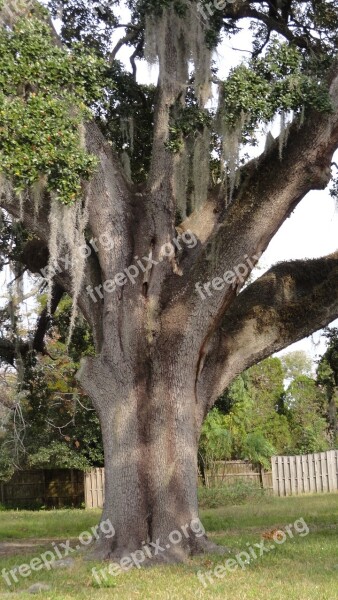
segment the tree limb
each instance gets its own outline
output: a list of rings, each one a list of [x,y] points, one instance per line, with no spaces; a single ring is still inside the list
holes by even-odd
[[[313,46],[314,50],[317,46],[317,40],[311,39],[306,35],[298,35],[294,33],[285,20],[279,17],[278,13],[274,16],[267,12],[263,12],[249,5],[252,3],[242,0],[234,3],[226,3],[225,9],[223,11],[223,19],[232,19],[235,21],[248,18],[261,22],[266,25],[269,32],[274,31],[282,36],[289,41],[294,43],[300,48],[307,49]]]
[[[36,330],[34,335],[33,344],[33,348],[36,352],[45,353],[45,336],[51,320],[51,316],[55,313],[64,293],[64,289],[60,285],[56,284],[53,289],[51,305],[51,314],[48,313],[47,307],[44,308],[40,315],[38,319]]]
[[[29,343],[21,341],[17,343],[2,337],[0,337],[0,363],[3,362],[7,363],[13,367],[15,363],[15,359],[18,357],[18,352],[23,355],[27,354],[29,347]]]
[[[129,43],[134,41],[138,37],[139,33],[139,29],[138,28],[134,28],[130,30],[129,30],[124,37],[119,40],[111,52],[108,60],[109,64],[112,64],[116,57],[120,49],[125,45]]]
[[[240,293],[223,319],[221,325],[210,342],[209,351],[198,385],[203,389],[208,391],[209,407],[229,384],[234,377],[257,362],[322,328],[338,317],[338,251],[330,255],[317,259],[279,263]]]
[[[233,299],[233,288],[228,284],[222,292],[213,293],[206,301],[197,294],[195,287],[198,282],[208,284],[216,277],[222,277],[226,271],[231,271],[244,262],[246,256],[251,257],[257,256],[264,252],[272,238],[297,205],[310,190],[325,188],[330,181],[332,156],[338,145],[338,62],[331,75],[330,95],[332,104],[332,113],[311,112],[302,127],[297,121],[291,126],[282,159],[279,154],[279,141],[275,141],[270,150],[251,162],[243,168],[242,179],[237,195],[225,213],[219,213],[219,221],[206,241],[195,248],[186,258],[181,266],[185,276],[172,281],[179,302],[190,302],[191,313],[200,323],[203,315],[207,315],[208,326],[205,333],[210,336],[215,319],[219,319]],[[191,220],[199,221],[197,216],[192,215]],[[169,314],[172,307],[168,305]]]

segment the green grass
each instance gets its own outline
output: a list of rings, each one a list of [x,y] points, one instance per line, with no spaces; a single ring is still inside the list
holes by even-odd
[[[192,559],[183,565],[140,570],[135,569],[111,579],[107,583],[112,587],[100,588],[96,586],[91,574],[91,567],[102,568],[102,564],[88,562],[78,555],[72,568],[66,570],[40,571],[8,588],[0,576],[0,598],[27,600],[33,596],[24,591],[34,582],[43,582],[51,586],[51,592],[44,592],[39,596],[46,600],[106,600],[115,598],[120,600],[147,599],[178,600],[200,598],[244,600],[338,600],[338,493],[288,498],[262,498],[239,505],[201,511],[202,520],[211,538],[218,543],[227,545],[233,549],[233,555],[247,548],[248,544],[260,543],[262,533],[288,525],[303,517],[311,532],[305,537],[296,536],[254,561],[245,569],[227,573],[223,579],[214,578],[214,584],[204,588],[197,578],[197,571],[211,570],[226,559],[215,555],[209,555]],[[64,510],[46,512],[0,512],[0,542],[5,540],[43,538],[65,539],[77,536],[97,523],[99,512],[93,511]],[[0,570],[29,562],[34,556],[39,556],[40,550],[36,549],[28,554],[0,558]]]
[[[85,531],[97,523],[100,515],[100,511],[90,511],[71,509],[63,510],[37,511],[22,511],[17,510],[0,512],[0,541],[15,539],[44,538],[64,539],[76,537],[83,531]]]

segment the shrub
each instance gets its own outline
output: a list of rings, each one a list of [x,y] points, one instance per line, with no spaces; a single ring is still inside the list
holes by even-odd
[[[218,487],[210,488],[200,487],[198,491],[199,502],[200,508],[215,508],[223,506],[241,504],[247,501],[255,501],[260,500],[265,493],[265,490],[261,488],[259,484],[255,482],[239,480],[238,482]]]

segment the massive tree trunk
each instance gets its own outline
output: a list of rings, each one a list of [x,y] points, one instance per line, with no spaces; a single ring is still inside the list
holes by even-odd
[[[94,123],[86,125],[86,145],[89,152],[97,156],[99,167],[84,191],[88,213],[88,239],[96,240],[97,249],[88,257],[78,304],[93,331],[97,357],[84,359],[77,378],[92,400],[101,420],[105,457],[106,486],[103,520],[109,519],[117,532],[112,540],[101,538],[96,547],[101,557],[121,557],[158,541],[165,549],[160,555],[163,560],[179,560],[192,553],[212,548],[199,529],[196,535],[197,503],[197,449],[202,422],[209,409],[235,376],[251,365],[322,327],[338,316],[338,253],[312,261],[297,261],[278,265],[241,291],[258,259],[285,220],[310,190],[325,188],[329,180],[332,155],[338,145],[338,65],[333,69],[329,81],[332,110],[331,114],[308,111],[304,124],[296,120],[291,126],[281,159],[278,139],[258,158],[243,167],[240,184],[229,207],[220,186],[210,186],[204,203],[177,226],[176,172],[184,157],[167,149],[171,111],[182,103],[182,76],[187,86],[189,52],[181,53],[184,37],[173,29],[169,20],[160,33],[166,41],[160,52],[160,73],[156,105],[152,159],[147,185],[134,185],[127,179],[117,156]],[[21,209],[25,226],[47,244],[50,233],[48,217],[51,200],[47,193],[37,216],[27,194]],[[55,282],[72,295],[71,274],[66,270],[55,275]],[[0,205],[19,218],[20,207],[5,194],[1,194]],[[171,542],[169,535],[176,530],[183,534],[180,543]],[[108,246],[98,242],[102,233],[113,243]]]
[[[143,548],[144,544],[160,542],[162,550],[155,560],[181,560],[192,553],[214,549],[205,536],[196,536],[189,525],[198,519],[197,492],[197,448],[203,419],[219,395],[238,373],[263,358],[324,325],[338,314],[338,256],[334,255],[313,261],[298,261],[277,266],[240,293],[238,291],[277,229],[311,186],[324,187],[327,180],[327,164],[322,164],[323,148],[303,134],[312,176],[311,184],[300,155],[301,137],[297,129],[294,140],[290,134],[285,160],[280,164],[277,145],[250,174],[251,182],[248,192],[243,191],[224,216],[217,213],[212,195],[203,208],[175,229],[172,214],[159,208],[174,205],[171,186],[171,154],[163,153],[166,168],[163,177],[144,193],[127,189],[121,176],[118,189],[113,157],[109,149],[104,161],[104,167],[92,184],[93,201],[89,204],[91,228],[95,236],[108,229],[116,244],[113,251],[101,251],[99,255],[102,283],[115,277],[117,272],[136,264],[139,257],[148,257],[147,270],[112,293],[102,290],[104,296],[100,308],[102,326],[97,358],[85,359],[79,374],[79,382],[92,399],[101,420],[105,454],[106,486],[103,519],[110,519],[116,531],[113,540],[100,539],[96,549],[97,555],[116,559]],[[221,290],[206,288],[202,296],[195,285],[205,283],[244,263],[236,279]],[[196,241],[190,248],[182,241],[179,249],[172,241],[189,230]],[[98,155],[102,154],[102,141],[90,130],[89,142]],[[219,250],[217,263],[205,257],[210,253],[210,241],[216,238]],[[264,171],[272,161],[277,174],[274,180],[265,180]],[[180,543],[170,543],[170,532],[186,530]],[[162,249],[170,243],[176,251],[165,256]],[[291,181],[286,177],[291,163],[294,175]],[[244,209],[250,201],[250,220]],[[323,135],[316,116],[318,137]],[[327,142],[327,163],[332,151]]]
[[[205,544],[190,528],[190,524],[198,519],[197,494],[197,449],[201,423],[201,419],[196,402],[192,369],[178,366],[178,372],[170,368],[170,349],[161,356],[161,361],[144,360],[141,356],[133,366],[134,370],[130,371],[126,365],[122,385],[114,376],[114,365],[107,363],[103,364],[98,360],[87,360],[79,375],[83,387],[91,397],[101,419],[105,456],[106,475],[105,504],[102,519],[110,519],[116,531],[113,541],[100,542],[98,552],[104,556],[119,557],[142,548],[145,543],[160,539],[163,545],[170,543],[169,534],[177,530],[182,533],[182,544],[173,544],[159,558],[167,560],[195,552]]]

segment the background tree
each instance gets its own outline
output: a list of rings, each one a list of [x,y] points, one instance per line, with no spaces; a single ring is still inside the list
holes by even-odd
[[[209,486],[209,475],[211,476],[211,480],[215,481],[218,471],[217,465],[218,461],[223,461],[230,458],[232,451],[232,438],[223,414],[217,408],[213,408],[209,413],[203,424],[201,434],[199,446],[199,465],[204,485]]]
[[[117,533],[112,541],[101,539],[96,546],[99,556],[117,558],[141,547],[145,540],[166,539],[170,532],[197,518],[197,449],[202,423],[210,407],[238,373],[338,317],[338,253],[315,260],[281,263],[240,291],[256,262],[282,224],[309,190],[325,188],[330,181],[332,156],[338,145],[338,70],[336,58],[338,14],[334,3],[293,1],[282,9],[267,2],[238,1],[210,14],[208,2],[129,0],[130,22],[122,24],[114,14],[115,1],[102,11],[97,2],[50,2],[51,12],[61,20],[61,39],[54,33],[49,14],[35,2],[23,18],[6,2],[1,33],[0,132],[1,206],[24,225],[48,256],[48,303],[30,347],[43,350],[43,334],[64,290],[74,298],[69,332],[73,331],[79,308],[92,330],[95,356],[84,359],[77,377],[96,408],[102,427],[106,474],[104,519],[111,518]],[[231,71],[226,81],[220,80],[211,58],[223,33],[232,36],[246,18],[253,34],[252,58]],[[260,125],[270,123],[278,115],[282,126],[278,141],[269,134],[264,152],[255,160],[243,159],[242,149],[256,143]],[[190,538],[163,554],[164,560],[176,560],[213,547],[206,538]],[[137,84],[137,59],[160,63],[157,89]],[[21,357],[31,351],[24,339],[5,343],[7,357],[19,348]],[[123,44],[131,49],[131,73],[116,60]],[[213,82],[218,86],[218,109],[208,108]],[[120,42],[112,49],[111,33],[126,24]],[[178,234],[190,240],[193,231],[197,244],[171,244]],[[132,280],[130,266],[138,268],[138,276]],[[206,15],[195,15],[202,5]]]
[[[294,452],[298,454],[303,454],[328,450],[330,447],[330,442],[328,434],[328,424],[325,418],[324,397],[317,385],[315,380],[304,375],[295,378],[288,388],[287,392],[286,401],[289,411],[290,423],[292,435],[292,447]]]
[[[329,430],[333,440],[333,444],[337,447],[338,441],[338,328],[332,328],[325,331],[328,342],[327,350],[319,362],[317,370],[317,380],[320,387],[324,390],[327,401],[327,407],[326,412],[329,425]]]
[[[284,372],[280,358],[269,358],[250,368],[234,380],[215,405],[227,415],[225,422],[232,436],[232,458],[242,458],[251,459],[253,451],[258,455],[260,448],[265,448],[267,452],[261,452],[262,461],[254,460],[268,469],[268,459],[274,454],[283,454],[291,444],[291,436],[289,424],[284,404],[284,397],[285,393],[283,384]]]
[[[281,357],[281,361],[285,374],[285,378],[291,380],[299,376],[305,375],[306,376],[311,376],[312,370],[312,362],[311,357],[307,355],[304,351],[293,351],[286,354]]]
[[[6,381],[12,380],[11,400],[8,393],[4,390],[3,406],[7,405],[6,418],[3,422],[2,433],[0,440],[0,452],[2,456],[2,469],[0,479],[13,472],[14,468],[72,468],[87,469],[91,467],[103,466],[103,456],[102,441],[99,421],[90,401],[82,392],[75,378],[79,365],[79,356],[91,355],[93,351],[91,336],[85,321],[78,317],[74,330],[72,341],[67,354],[66,345],[70,320],[71,302],[69,298],[63,298],[50,324],[44,357],[31,352],[26,356],[22,378],[18,379],[13,372],[6,377]],[[45,296],[41,296],[42,304],[46,302]]]

